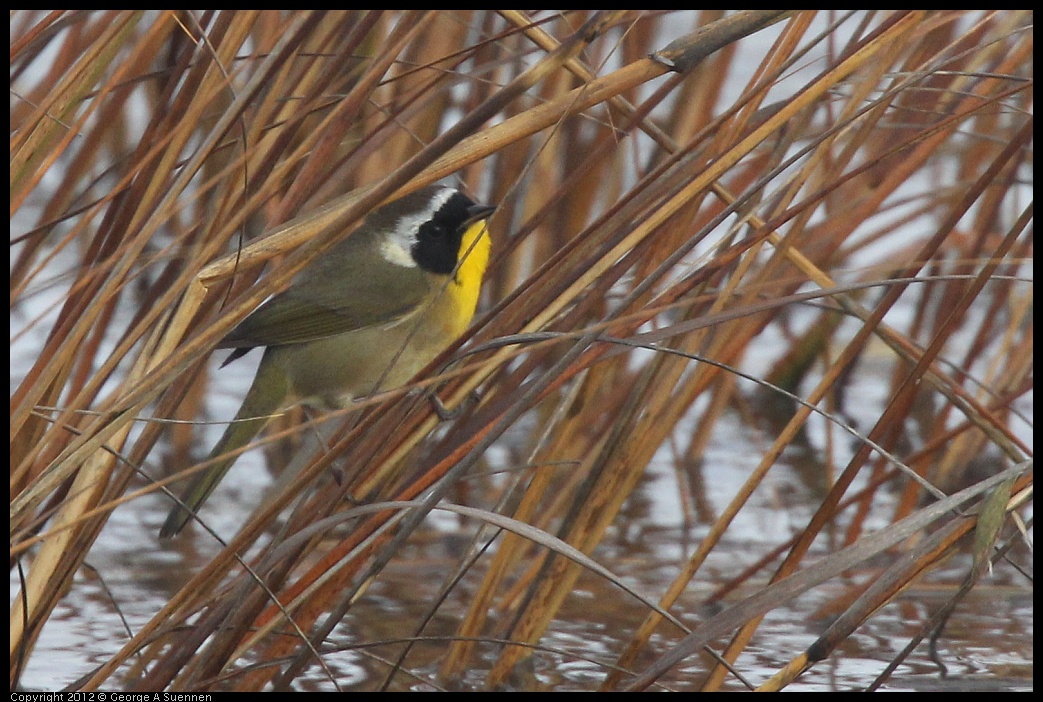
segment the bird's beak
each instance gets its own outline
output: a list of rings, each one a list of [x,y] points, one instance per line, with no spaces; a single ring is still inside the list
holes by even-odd
[[[464,225],[465,228],[483,219],[485,219],[496,210],[496,206],[480,205],[475,205],[468,207],[468,217]]]

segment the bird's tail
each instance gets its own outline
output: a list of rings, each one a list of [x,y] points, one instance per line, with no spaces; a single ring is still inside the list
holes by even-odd
[[[180,502],[172,508],[160,532],[160,538],[167,538],[177,535],[216,487],[237,459],[241,448],[251,442],[282,406],[289,392],[288,381],[284,373],[276,364],[262,362],[252,385],[239,411],[211,452],[208,460],[213,461],[212,465],[196,475],[181,497]]]

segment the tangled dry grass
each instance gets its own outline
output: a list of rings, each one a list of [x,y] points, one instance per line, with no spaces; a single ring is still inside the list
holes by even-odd
[[[446,592],[466,573],[480,583],[431,684],[479,678],[489,690],[504,686],[535,649],[583,571],[627,584],[590,558],[665,441],[696,461],[723,417],[747,400],[750,345],[771,329],[787,340],[758,382],[789,408],[758,465],[667,588],[647,600],[647,618],[604,666],[603,689],[643,689],[713,643],[701,689],[719,688],[765,613],[882,552],[892,557],[824,635],[764,685],[782,688],[945,555],[971,548],[966,588],[1020,542],[1032,485],[1024,403],[1032,391],[1032,18],[1022,11],[545,12],[541,11],[16,11],[11,16],[11,347],[32,341],[32,357],[11,379],[11,559],[23,584],[12,597],[11,684],[15,686],[39,636],[112,514],[184,477],[198,452],[192,422],[204,419],[208,353],[221,336],[382,200],[446,177],[499,208],[492,222],[495,250],[479,316],[469,335],[419,382],[462,412],[442,427],[421,393],[389,393],[349,415],[312,419],[334,425],[324,444],[177,593],[76,689],[284,689],[324,658],[327,636],[405,546],[434,505],[455,509],[476,524],[473,545],[445,575]],[[884,351],[891,375],[884,408],[850,455],[821,476],[826,488],[812,520],[765,559],[758,591],[690,631],[671,608],[779,457],[816,415],[845,432],[843,392],[872,344]],[[448,499],[494,446],[508,447],[499,477],[472,483],[466,505]],[[807,563],[808,547],[826,528],[845,534],[829,557]],[[298,417],[267,434],[266,444],[290,445],[310,430]],[[409,662],[406,641],[371,688],[390,683]],[[797,328],[787,321],[796,306],[811,317]],[[883,512],[890,526],[869,529],[866,520]]]

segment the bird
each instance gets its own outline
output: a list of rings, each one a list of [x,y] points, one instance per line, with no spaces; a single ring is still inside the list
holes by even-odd
[[[402,386],[467,329],[475,312],[491,249],[488,220],[496,207],[478,204],[456,187],[435,185],[419,189],[372,211],[351,235],[304,268],[284,291],[266,300],[218,343],[217,348],[233,348],[222,367],[257,347],[265,347],[257,373],[236,415],[210,453],[211,467],[195,476],[169,514],[159,533],[162,539],[177,535],[215,489],[238,457],[233,453],[250,442],[278,411],[300,404],[325,409],[345,409],[357,398]]]

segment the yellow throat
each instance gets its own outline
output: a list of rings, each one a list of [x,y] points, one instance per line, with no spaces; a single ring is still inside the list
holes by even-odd
[[[491,244],[487,229],[487,221],[482,219],[469,226],[462,237],[460,254],[462,258],[449,292],[455,299],[456,317],[453,321],[455,334],[460,334],[468,327],[476,309],[482,281],[489,259]]]

